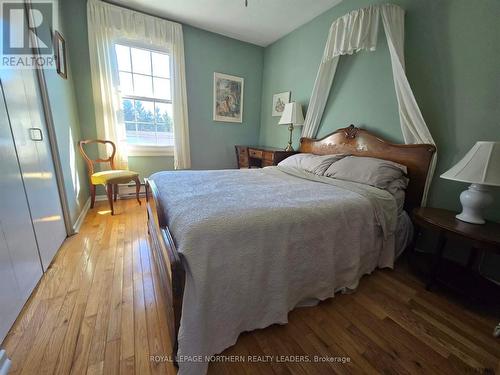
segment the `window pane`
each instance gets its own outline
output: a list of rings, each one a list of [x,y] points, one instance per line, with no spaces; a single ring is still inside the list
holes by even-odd
[[[165,130],[159,130],[157,131],[173,132],[173,111],[172,104],[160,103],[156,103],[156,122],[164,126],[160,128]]]
[[[138,131],[141,132],[155,132],[155,125],[152,123],[138,123],[137,126]],[[143,136],[142,134],[141,136]]]
[[[137,122],[149,122],[153,123],[154,119],[154,103],[150,101],[144,101],[136,100],[135,103],[135,109]]]
[[[153,52],[152,54],[152,58],[153,74],[154,76],[166,78],[170,78],[170,59],[169,55],[165,54],[157,53]]]
[[[138,142],[137,132],[136,129],[136,125],[135,123],[127,122],[125,124],[127,143],[130,144],[137,144]]]
[[[118,69],[121,71],[126,71],[131,72],[130,50],[130,48],[122,45],[115,45],[116,57],[117,57]]]
[[[135,121],[135,117],[134,104],[132,100],[128,99],[124,99],[122,103],[123,113],[125,122],[131,122]]]
[[[153,78],[154,84],[154,94],[155,98],[167,100],[171,100],[171,95],[170,80],[168,79],[157,78]]]
[[[123,95],[128,95],[133,94],[132,74],[128,73],[120,72],[119,74],[120,86],[120,90]]]
[[[134,84],[134,94],[138,96],[149,97],[153,97],[152,82],[152,77],[135,74],[133,74]]]
[[[136,124],[134,123],[126,122],[125,124],[127,136],[129,132],[135,132],[136,130]]]
[[[156,136],[155,125],[151,123],[152,124],[143,124],[139,123],[137,124],[138,130],[138,142],[139,144],[148,145],[156,145]]]
[[[151,52],[141,49],[131,48],[133,73],[138,73],[151,75]]]

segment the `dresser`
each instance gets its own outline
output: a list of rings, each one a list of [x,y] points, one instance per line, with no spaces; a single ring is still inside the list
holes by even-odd
[[[284,151],[283,149],[270,147],[256,146],[236,145],[235,148],[238,165],[238,168],[261,168],[267,166],[273,166],[278,164],[279,162],[292,155],[298,153],[297,151]]]

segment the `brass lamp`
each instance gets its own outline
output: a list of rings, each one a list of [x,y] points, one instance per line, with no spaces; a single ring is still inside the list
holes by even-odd
[[[292,135],[294,126],[302,126],[304,122],[304,119],[301,105],[295,102],[291,102],[286,104],[279,122],[280,125],[289,125],[288,129],[290,132],[288,144],[284,151],[294,151],[292,144]]]

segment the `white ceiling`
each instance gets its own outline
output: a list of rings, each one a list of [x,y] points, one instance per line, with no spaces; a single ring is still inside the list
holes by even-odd
[[[114,3],[162,17],[187,24],[230,37],[262,46],[267,46],[342,1],[343,0],[248,0],[248,8],[244,4],[245,0],[109,0]]]

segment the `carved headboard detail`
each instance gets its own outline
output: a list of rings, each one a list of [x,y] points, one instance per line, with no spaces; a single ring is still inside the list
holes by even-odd
[[[400,163],[407,167],[410,182],[406,192],[405,208],[409,213],[415,207],[420,206],[426,180],[432,157],[436,150],[435,145],[425,144],[415,144],[407,145],[393,144],[378,137],[366,130],[350,125],[349,127],[340,129],[320,139],[301,138],[300,143],[300,152],[312,153],[322,155],[341,153],[347,153],[356,156],[374,157]]]

